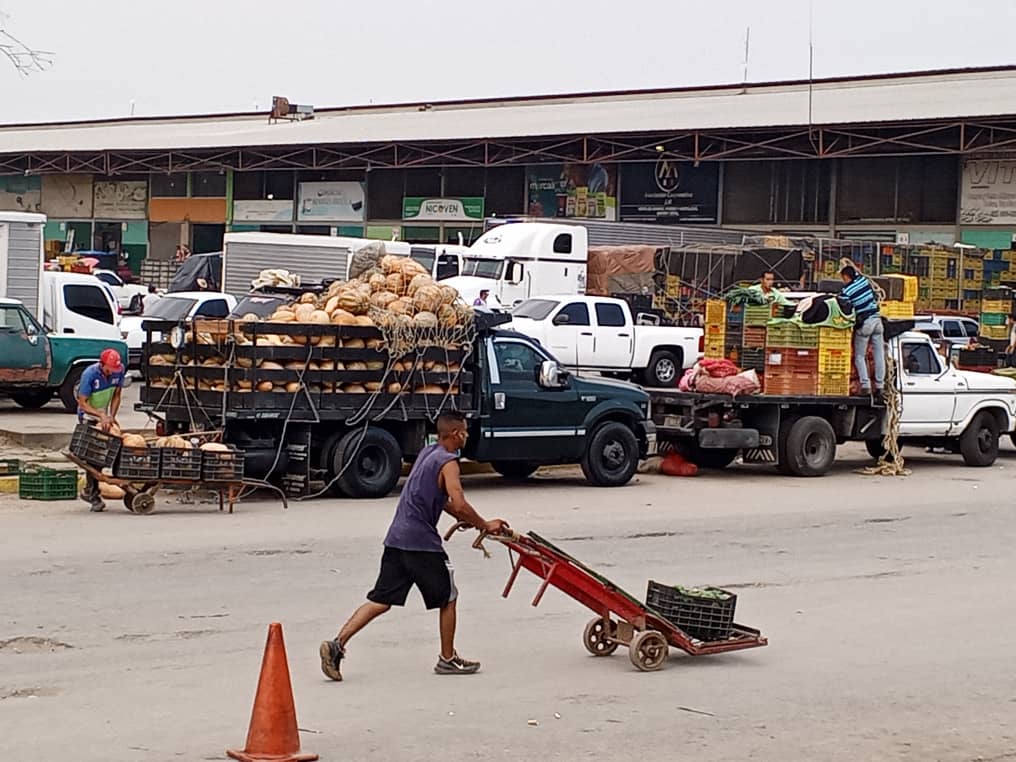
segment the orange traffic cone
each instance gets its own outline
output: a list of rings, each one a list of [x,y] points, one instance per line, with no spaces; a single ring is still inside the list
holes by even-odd
[[[241,762],[311,762],[319,759],[318,754],[301,752],[299,734],[290,677],[281,624],[276,622],[270,624],[246,744],[244,751],[226,750],[228,756]]]

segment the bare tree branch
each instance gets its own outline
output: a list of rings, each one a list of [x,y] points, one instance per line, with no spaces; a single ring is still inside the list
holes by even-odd
[[[32,73],[44,71],[53,65],[53,52],[32,48],[5,30],[4,23],[7,17],[0,9],[0,54],[8,59],[20,75],[27,76]]]

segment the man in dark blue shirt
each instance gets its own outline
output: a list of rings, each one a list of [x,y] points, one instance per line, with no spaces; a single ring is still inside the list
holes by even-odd
[[[855,319],[853,346],[854,363],[858,374],[862,394],[871,395],[872,391],[867,362],[867,347],[871,346],[874,363],[874,383],[876,396],[883,394],[885,378],[885,349],[884,328],[878,305],[878,301],[869,279],[860,273],[851,265],[845,265],[840,272],[844,285],[840,294],[853,304]]]
[[[421,592],[427,609],[440,609],[441,653],[434,670],[439,674],[473,674],[479,670],[481,664],[461,658],[454,649],[457,591],[454,582],[452,566],[444,550],[437,525],[443,511],[490,534],[499,532],[508,525],[501,519],[484,520],[466,500],[460,480],[458,458],[467,438],[466,420],[461,413],[441,413],[437,420],[438,442],[425,448],[418,456],[402,491],[393,520],[385,539],[380,571],[375,587],[367,595],[367,601],[354,612],[334,640],[322,642],[319,650],[322,670],[331,680],[342,681],[341,664],[348,640],[375,618],[395,606],[403,606],[414,584]]]

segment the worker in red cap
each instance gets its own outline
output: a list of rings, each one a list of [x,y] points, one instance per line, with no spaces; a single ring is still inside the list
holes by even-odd
[[[125,377],[125,371],[120,354],[117,350],[109,348],[103,351],[98,362],[86,368],[80,379],[77,396],[79,421],[96,425],[104,431],[109,431],[116,423],[116,417],[120,407]],[[98,480],[89,473],[86,477],[86,486],[80,497],[91,505],[90,511],[101,512],[106,508],[100,492]]]

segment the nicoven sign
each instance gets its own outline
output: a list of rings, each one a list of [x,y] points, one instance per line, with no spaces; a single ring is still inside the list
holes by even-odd
[[[621,165],[620,201],[621,219],[626,221],[658,223],[717,223],[719,166],[714,164],[696,166],[692,163],[662,158],[654,163],[635,163]]]

